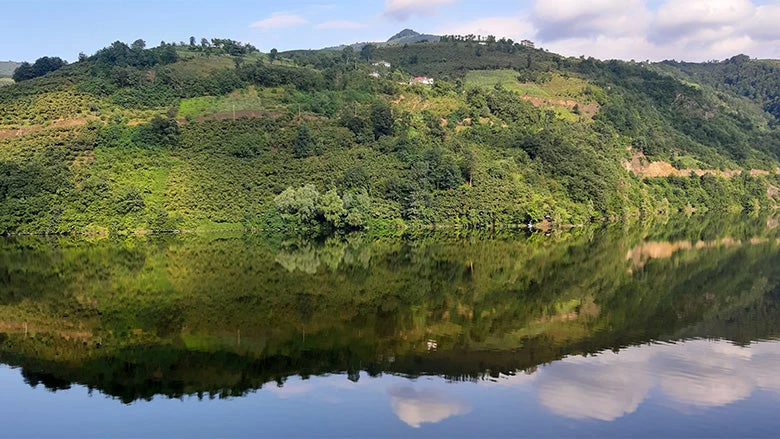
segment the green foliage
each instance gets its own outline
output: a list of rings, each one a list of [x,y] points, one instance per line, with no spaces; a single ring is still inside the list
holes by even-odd
[[[390,106],[384,102],[378,101],[371,105],[371,121],[372,121],[374,137],[377,139],[382,136],[393,134],[393,126],[394,122]]]
[[[333,188],[322,195],[313,185],[309,184],[296,188],[289,187],[274,199],[274,203],[279,213],[292,229],[306,232],[319,231],[322,224],[332,229],[359,229],[365,227],[367,222],[370,208],[370,199],[364,190],[346,193],[343,199]]]
[[[58,57],[41,57],[35,61],[32,65],[26,62],[20,64],[13,73],[12,78],[15,82],[19,82],[24,81],[45,75],[48,73],[55,71],[67,65],[67,62]]]
[[[164,118],[160,116],[155,116],[149,123],[139,126],[132,141],[137,145],[144,147],[171,147],[177,145],[178,139],[180,133],[178,124],[176,120],[172,118]]]
[[[740,96],[746,97],[759,103],[765,111],[774,117],[776,123],[780,122],[780,102],[777,91],[780,87],[780,68],[777,64],[767,60],[753,60],[746,55],[738,55],[720,62],[696,63],[665,61],[657,65],[660,70],[674,74],[683,78],[712,86],[719,89],[730,91]]]
[[[312,140],[309,128],[307,124],[301,124],[298,128],[292,151],[294,157],[299,158],[304,158],[309,156],[312,151]]]
[[[0,89],[0,161],[3,171],[0,228],[3,233],[126,232],[143,230],[282,229],[290,225],[323,233],[354,228],[437,224],[481,228],[546,220],[554,224],[580,224],[600,218],[624,219],[690,211],[749,212],[771,210],[777,201],[771,197],[780,150],[780,130],[772,125],[759,103],[712,85],[680,81],[680,71],[660,71],[660,65],[566,58],[495,39],[482,46],[467,38],[447,38],[445,42],[376,48],[362,59],[354,50],[277,52],[272,63],[248,45],[222,40],[147,49],[142,41],[117,43],[48,74]],[[723,169],[725,176],[639,178],[626,170],[637,151],[645,154],[638,160],[665,160],[678,169]],[[311,213],[293,197],[280,207],[273,201],[288,189],[311,186],[318,192]],[[376,78],[366,58],[388,60],[395,67]],[[434,86],[406,86],[410,73],[435,77]],[[764,169],[750,177],[750,168]]]

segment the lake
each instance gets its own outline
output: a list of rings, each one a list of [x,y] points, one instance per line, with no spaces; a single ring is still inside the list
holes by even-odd
[[[775,218],[692,218],[662,223],[600,226],[548,233],[409,233],[394,238],[361,234],[317,240],[271,238],[252,234],[161,235],[132,237],[0,237],[0,408],[4,437],[199,436],[475,437],[778,436],[780,401],[780,235]]]

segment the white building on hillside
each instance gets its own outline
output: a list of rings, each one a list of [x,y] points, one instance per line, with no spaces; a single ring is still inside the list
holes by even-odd
[[[419,84],[426,85],[432,85],[434,84],[434,80],[433,78],[425,77],[414,77],[409,80],[409,85]]]

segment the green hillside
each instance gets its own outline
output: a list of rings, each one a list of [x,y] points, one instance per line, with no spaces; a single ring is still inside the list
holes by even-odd
[[[739,55],[721,62],[691,63],[668,61],[655,65],[660,71],[667,72],[683,80],[689,80],[710,86],[717,90],[726,91],[746,98],[753,102],[758,103],[764,110],[775,118],[774,123],[780,123],[780,63],[776,60],[754,60],[745,55]]]
[[[479,42],[459,37],[445,37],[441,41],[370,48],[261,54],[252,46],[222,39],[148,48],[139,40],[130,45],[118,42],[70,66],[39,62],[49,73],[0,89],[0,233],[114,232],[176,230],[254,229],[327,233],[366,228],[383,231],[408,226],[496,227],[542,221],[548,226],[707,211],[751,212],[775,209],[780,194],[777,174],[780,134],[761,94],[747,96],[680,73],[663,71],[656,65],[564,57],[504,40]],[[409,85],[410,76],[431,76],[434,85]],[[391,63],[391,67],[371,65],[379,60]]]

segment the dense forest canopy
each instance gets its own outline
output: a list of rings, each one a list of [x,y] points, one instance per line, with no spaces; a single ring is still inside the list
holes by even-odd
[[[18,83],[0,88],[0,233],[128,232],[177,230],[250,229],[320,232],[361,229],[389,230],[418,225],[493,227],[527,223],[578,224],[600,219],[636,218],[706,211],[751,212],[773,210],[778,204],[780,132],[777,122],[777,65],[741,56],[720,63],[692,64],[671,62],[656,64],[565,57],[505,39],[446,36],[436,42],[372,45],[331,50],[260,53],[254,46],[227,39],[197,39],[148,47],[144,40],[117,42],[71,64],[47,56],[17,69]]]

